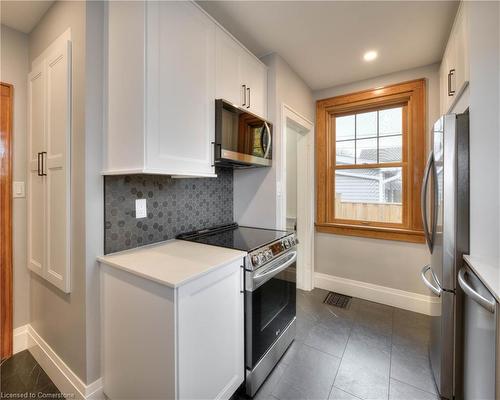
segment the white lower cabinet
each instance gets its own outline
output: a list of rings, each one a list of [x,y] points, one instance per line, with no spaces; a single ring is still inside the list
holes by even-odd
[[[209,272],[179,287],[173,288],[103,264],[102,281],[102,301],[103,363],[104,393],[111,399],[229,399],[244,380],[244,339],[243,280],[242,259]]]

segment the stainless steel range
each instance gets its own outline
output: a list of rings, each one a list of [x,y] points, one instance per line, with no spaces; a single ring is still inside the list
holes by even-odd
[[[297,240],[295,232],[246,227],[241,227],[235,224],[192,232],[178,236],[179,239],[242,250],[248,253],[245,262],[245,338],[246,395],[254,396],[257,391],[291,343],[295,337],[296,305],[296,276]]]

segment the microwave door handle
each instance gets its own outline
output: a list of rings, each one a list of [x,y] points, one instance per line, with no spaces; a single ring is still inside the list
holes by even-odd
[[[271,148],[272,135],[271,134],[270,128],[267,122],[264,121],[265,131],[268,137],[267,144],[267,146],[264,154],[264,158],[268,159],[269,152]]]

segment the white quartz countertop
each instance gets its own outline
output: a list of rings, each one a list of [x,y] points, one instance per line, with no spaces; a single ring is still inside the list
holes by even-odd
[[[500,260],[487,260],[482,258],[469,255],[464,255],[464,259],[468,265],[496,299],[500,303]]]
[[[98,257],[99,262],[157,282],[170,287],[178,287],[211,271],[245,256],[245,252],[237,250],[179,240],[171,240],[167,241]]]

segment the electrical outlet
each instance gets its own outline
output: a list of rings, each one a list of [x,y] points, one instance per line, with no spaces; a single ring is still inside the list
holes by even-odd
[[[146,218],[147,216],[147,206],[146,199],[138,199],[137,198],[135,207],[136,209],[136,218]]]

